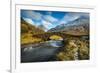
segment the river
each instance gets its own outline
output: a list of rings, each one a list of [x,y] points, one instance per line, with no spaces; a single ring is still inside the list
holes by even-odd
[[[59,40],[60,41],[49,40],[51,41],[48,41],[36,44],[32,44],[29,46],[27,46],[23,48],[21,48],[21,61],[22,63],[29,62],[42,62],[53,61],[57,61],[56,54],[63,49],[62,47],[64,46],[63,41]]]

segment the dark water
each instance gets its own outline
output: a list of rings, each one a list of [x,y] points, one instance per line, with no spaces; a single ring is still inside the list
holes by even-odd
[[[42,43],[37,44],[33,44],[30,46],[26,46],[28,47],[21,48],[21,62],[42,62],[53,61],[57,61],[56,54],[64,48],[62,48],[63,46],[63,42],[61,41],[55,41],[51,40],[53,41],[49,41]]]

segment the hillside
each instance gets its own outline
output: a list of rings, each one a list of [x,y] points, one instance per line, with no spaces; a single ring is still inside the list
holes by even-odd
[[[23,21],[25,20],[21,18],[21,31],[22,35],[24,33],[30,33],[35,34],[42,33],[45,32],[41,29],[33,25],[28,23],[25,21]]]
[[[41,29],[35,26],[28,23],[21,18],[21,45],[34,43],[38,43],[44,40],[40,39],[42,38],[33,37],[34,34],[38,34],[43,33],[45,32]]]

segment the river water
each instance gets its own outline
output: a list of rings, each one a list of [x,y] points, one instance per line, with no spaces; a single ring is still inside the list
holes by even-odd
[[[22,63],[29,62],[42,62],[53,61],[57,61],[56,54],[63,49],[62,47],[64,46],[63,41],[58,40],[60,41],[49,40],[51,41],[47,41],[42,43],[36,44],[32,44],[31,46],[27,46],[23,48],[21,48],[21,61]]]

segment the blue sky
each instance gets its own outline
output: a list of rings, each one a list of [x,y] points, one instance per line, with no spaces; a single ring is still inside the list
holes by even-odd
[[[42,25],[48,30],[57,26],[57,25],[66,24],[71,21],[75,21],[74,20],[79,18],[81,16],[85,16],[83,17],[89,18],[89,13],[74,12],[63,12],[49,11],[43,11],[29,10],[21,10],[21,16],[23,19],[29,23],[38,27],[40,25]]]

